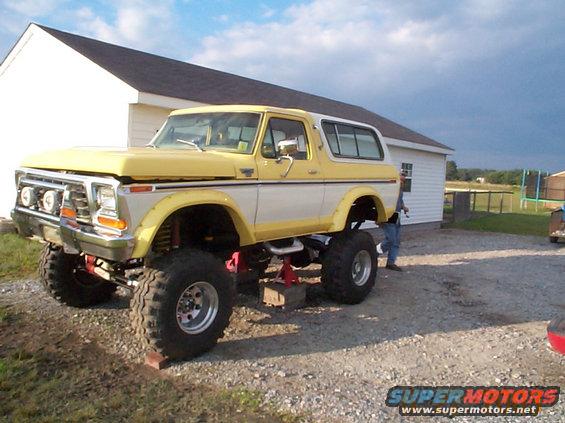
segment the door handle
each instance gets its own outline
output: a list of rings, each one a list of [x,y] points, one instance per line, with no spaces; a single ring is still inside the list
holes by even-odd
[[[309,169],[308,172],[308,174],[313,175],[318,173],[318,170],[314,169]]]

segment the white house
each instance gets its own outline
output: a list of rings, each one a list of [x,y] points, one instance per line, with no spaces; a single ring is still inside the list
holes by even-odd
[[[103,146],[143,146],[152,138],[171,110],[209,104],[261,104],[302,109],[368,123],[379,129],[397,165],[408,172],[408,184],[404,202],[411,208],[411,218],[404,223],[437,225],[442,219],[446,156],[454,152],[451,148],[360,107],[254,80],[110,44],[34,24],[30,24],[0,66],[0,132],[3,143],[0,172],[0,216],[8,216],[15,198],[13,171],[25,155],[44,150],[82,145]]]

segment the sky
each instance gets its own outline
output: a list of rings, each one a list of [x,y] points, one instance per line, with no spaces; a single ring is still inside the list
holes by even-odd
[[[75,1],[63,0],[0,0],[0,58],[4,57],[31,21],[62,30],[288,87],[365,107],[455,149],[452,157],[459,166],[501,169],[526,168],[556,171],[565,169],[565,5],[563,1],[477,0],[395,0],[313,0],[309,1],[187,0],[170,1],[126,0]]]

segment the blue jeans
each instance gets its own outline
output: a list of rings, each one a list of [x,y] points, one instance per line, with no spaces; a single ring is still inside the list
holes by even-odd
[[[400,244],[400,231],[401,226],[399,222],[395,223],[384,223],[382,226],[385,236],[385,240],[380,243],[383,252],[388,252],[387,260],[387,264],[395,264],[398,255]]]

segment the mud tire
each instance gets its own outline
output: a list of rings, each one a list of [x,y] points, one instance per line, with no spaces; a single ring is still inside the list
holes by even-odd
[[[116,290],[117,286],[85,271],[78,268],[79,261],[82,256],[76,255],[66,254],[61,247],[51,244],[46,244],[40,256],[39,270],[40,278],[48,294],[60,302],[69,306],[82,308],[94,305],[108,301]]]
[[[171,359],[188,359],[200,355],[214,347],[228,325],[236,296],[235,285],[223,262],[211,254],[198,250],[188,249],[173,253],[156,260],[144,271],[134,292],[131,304],[131,321],[136,334],[141,340],[145,347]],[[217,312],[212,322],[201,333],[189,334],[183,330],[177,320],[177,308],[179,299],[190,286],[201,281],[206,282],[214,288],[218,299]]]
[[[375,283],[377,271],[377,259],[375,243],[371,235],[366,232],[357,230],[347,230],[332,238],[328,249],[323,256],[321,281],[326,293],[335,301],[347,304],[357,304],[364,300],[371,291]],[[364,283],[356,284],[352,272],[355,259],[359,253],[363,254],[370,269]]]

